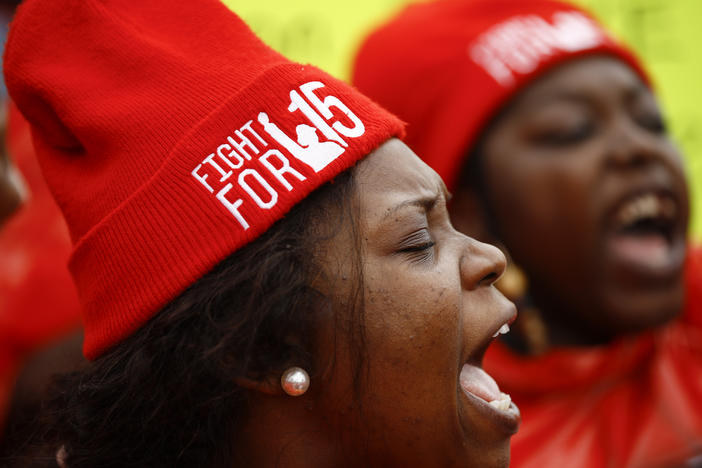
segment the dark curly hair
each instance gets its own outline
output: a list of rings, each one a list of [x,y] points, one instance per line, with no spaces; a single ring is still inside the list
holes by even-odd
[[[333,239],[340,229],[350,226],[357,240],[355,189],[353,170],[349,170],[316,191],[258,239],[230,256],[169,304],[143,327],[94,362],[85,370],[61,376],[54,383],[39,432],[32,443],[33,457],[15,457],[16,466],[56,466],[55,453],[61,447],[65,448],[67,466],[71,468],[151,467],[237,467],[238,455],[232,446],[247,410],[247,391],[234,383],[237,377],[280,375],[291,364],[306,367],[315,379],[313,344],[316,324],[320,316],[337,317],[333,298],[327,297],[314,287],[325,269],[314,260],[316,246]],[[340,320],[352,326],[338,327],[358,350],[363,346],[360,300],[362,279],[360,275],[360,244],[356,242],[356,276],[351,298],[338,301],[349,305]],[[359,360],[356,372],[360,377],[362,365]]]

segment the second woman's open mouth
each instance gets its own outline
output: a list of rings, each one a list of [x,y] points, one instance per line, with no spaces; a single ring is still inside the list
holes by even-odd
[[[631,194],[618,203],[609,218],[609,233],[607,237],[607,249],[620,269],[643,279],[660,280],[675,274],[681,269],[684,258],[685,244],[684,230],[681,226],[680,217],[681,208],[678,200],[671,191],[650,189]]]

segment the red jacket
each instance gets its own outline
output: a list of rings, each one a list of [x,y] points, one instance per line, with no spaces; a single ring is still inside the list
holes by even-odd
[[[680,466],[682,462],[702,453],[702,248],[691,252],[688,259],[686,307],[682,316],[673,323],[663,328],[601,347],[556,349],[536,358],[516,356],[500,343],[490,348],[483,365],[499,383],[502,390],[510,394],[521,410],[523,421],[519,432],[512,440],[512,466],[517,468],[580,467],[654,468],[665,466]]]

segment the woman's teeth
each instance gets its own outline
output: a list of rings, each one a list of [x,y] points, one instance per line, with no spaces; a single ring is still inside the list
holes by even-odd
[[[485,372],[482,368],[468,364],[464,364],[460,374],[460,384],[463,390],[481,399],[497,410],[504,411],[509,411],[511,408],[511,397],[500,390],[497,384],[491,376]]]
[[[670,220],[674,219],[677,214],[677,207],[675,202],[672,198],[665,196],[660,196],[654,193],[646,193],[631,199],[624,203],[618,210],[615,215],[615,219],[617,224],[620,228],[631,225],[643,219],[661,219]]]
[[[493,338],[494,338],[502,334],[507,334],[510,330],[509,325],[505,323],[501,327],[493,336]]]
[[[512,410],[511,396],[501,391],[492,377],[480,367],[466,363],[462,367],[459,378],[459,382],[463,390],[483,400],[498,411],[503,411],[507,412]],[[508,323],[504,323],[493,336],[493,338],[509,332],[510,328]]]
[[[511,403],[511,399],[510,395],[501,392],[501,396],[499,398],[489,401],[488,404],[499,410],[503,411],[507,411],[510,407]]]

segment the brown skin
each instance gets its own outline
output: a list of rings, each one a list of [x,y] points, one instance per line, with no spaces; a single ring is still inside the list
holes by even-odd
[[[240,446],[247,451],[246,462],[253,466],[320,467],[364,466],[446,466],[507,467],[509,460],[509,439],[513,432],[486,415],[464,394],[458,383],[460,369],[467,360],[478,364],[495,331],[515,314],[514,307],[492,286],[505,268],[505,259],[500,250],[467,237],[452,229],[446,208],[446,192],[440,177],[398,140],[390,140],[357,165],[356,174],[360,220],[364,296],[363,311],[367,367],[359,395],[354,395],[354,358],[345,332],[338,333],[331,319],[322,324],[318,358],[321,375],[313,379],[307,394],[294,398],[282,394],[275,377],[252,393],[250,418]],[[338,298],[347,298],[353,271],[349,254],[354,244],[347,228],[320,250],[330,280],[320,287]]]
[[[613,58],[594,56],[568,62],[529,85],[508,106],[484,136],[481,153],[487,203],[468,183],[458,190],[451,214],[457,227],[470,235],[502,245],[527,275],[533,300],[545,317],[551,345],[583,345],[603,343],[617,336],[666,323],[681,311],[684,290],[682,260],[684,256],[689,205],[681,158],[665,131],[659,107],[652,92],[628,66]],[[643,191],[664,193],[676,203],[677,213],[671,229],[668,264],[654,272],[626,265],[614,256],[607,243],[612,237],[613,212],[629,197]],[[493,217],[494,232],[488,235],[487,213]]]

